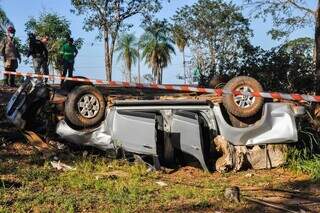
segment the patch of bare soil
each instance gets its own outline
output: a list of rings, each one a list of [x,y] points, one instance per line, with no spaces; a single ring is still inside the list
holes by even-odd
[[[215,187],[220,185],[221,194],[223,192],[225,187],[233,186],[237,186],[240,188],[241,198],[241,207],[238,212],[285,212],[286,209],[298,212],[302,211],[309,212],[320,212],[320,183],[313,182],[307,174],[298,174],[284,168],[280,168],[268,170],[251,170],[233,173],[235,172],[223,174],[217,172],[213,173],[207,173],[199,169],[191,167],[185,167],[175,171],[168,172],[163,175],[163,179],[169,183],[181,184],[199,188],[203,188],[203,190],[211,190]],[[182,200],[177,202],[177,205],[180,205],[179,211],[186,208],[188,211],[192,211],[196,209],[189,206]],[[213,203],[208,203],[206,208],[202,209],[202,210],[206,211],[213,208],[215,209],[217,200],[211,202]],[[267,206],[269,204],[275,206],[273,207]],[[265,202],[267,204],[261,204]],[[225,200],[224,202],[229,202]]]

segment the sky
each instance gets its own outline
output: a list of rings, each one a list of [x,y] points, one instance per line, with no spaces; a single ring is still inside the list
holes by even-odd
[[[70,21],[72,34],[74,38],[80,37],[84,39],[84,44],[76,58],[74,75],[83,76],[95,79],[105,79],[104,58],[104,54],[103,43],[95,39],[97,32],[87,32],[83,30],[83,17],[71,13],[72,6],[69,0],[0,0],[0,4],[10,19],[14,23],[16,30],[16,34],[24,43],[27,38],[25,31],[25,22],[31,17],[37,18],[43,12],[53,12],[65,17]],[[266,22],[255,19],[250,19],[251,25],[254,35],[252,39],[253,44],[264,48],[269,49],[280,44],[279,42],[272,40],[267,33],[272,27],[272,23],[269,18]],[[181,54],[176,48],[176,55],[172,57],[172,63],[164,70],[163,83],[184,83],[180,80],[178,80],[176,76],[183,73],[182,58]],[[198,0],[171,0],[171,3],[164,3],[161,11],[155,16],[160,19],[164,18],[168,19],[175,14],[176,10],[186,5],[191,5]],[[123,68],[121,61],[117,61],[115,56],[113,72],[113,80],[123,80],[122,72]],[[297,31],[290,36],[291,39],[308,36],[313,37],[313,28],[306,28]],[[131,31],[139,37],[143,31],[139,26],[140,22],[140,18],[136,17],[128,20],[136,25]],[[32,66],[21,63],[19,67],[19,71],[32,71]],[[147,74],[152,72],[147,65],[142,64],[141,71],[142,75]],[[132,69],[133,75],[137,75],[137,66]],[[241,5],[242,0],[233,0],[234,3]],[[244,15],[249,17],[248,9],[243,10]],[[315,0],[307,0],[314,4]]]

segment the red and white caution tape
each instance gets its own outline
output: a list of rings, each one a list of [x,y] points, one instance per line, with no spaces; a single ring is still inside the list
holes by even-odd
[[[170,91],[193,92],[212,94],[217,96],[221,96],[224,94],[242,95],[267,98],[283,100],[305,101],[312,102],[320,102],[320,96],[315,96],[303,94],[293,94],[273,92],[251,92],[231,91],[220,89],[214,89],[198,87],[194,87],[186,85],[170,85],[148,84],[134,83],[114,81],[108,81],[102,80],[81,78],[71,77],[64,77],[53,75],[45,75],[30,73],[14,72],[2,71],[3,74],[7,74],[11,75],[28,77],[35,78],[46,78],[50,80],[56,79],[59,80],[65,80],[90,83],[98,85],[103,85],[111,87],[116,87],[133,88],[144,89],[142,88],[165,90]]]

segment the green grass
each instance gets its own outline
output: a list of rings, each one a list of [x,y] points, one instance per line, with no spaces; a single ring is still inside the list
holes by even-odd
[[[241,187],[264,187],[269,184],[274,184],[275,180],[272,173],[260,171],[248,178],[245,172],[222,174],[213,174],[198,170],[189,169],[175,172],[171,174],[161,171],[148,172],[145,165],[130,163],[123,160],[111,160],[102,155],[90,155],[86,158],[80,153],[75,152],[75,156],[60,156],[63,162],[77,169],[69,171],[58,171],[51,166],[50,161],[44,160],[37,154],[26,156],[21,159],[10,158],[0,163],[0,212],[102,212],[164,212],[168,210],[175,212],[218,210],[225,212],[234,212],[239,209],[246,209],[248,204],[244,201],[240,203],[228,202],[223,196],[224,188],[233,185],[237,185]],[[164,181],[168,186],[161,186],[156,183],[158,181]],[[286,179],[283,179],[285,185]]]
[[[299,142],[290,147],[289,146],[288,161],[288,167],[292,170],[296,172],[303,173],[310,175],[314,181],[320,181],[320,134],[311,124],[310,120],[311,116],[309,111],[308,113],[310,116],[303,119],[299,121],[299,130],[298,134]]]
[[[162,210],[161,209],[171,205],[177,201],[182,203],[187,202],[193,208],[205,208],[211,205],[212,200],[221,198],[222,194],[222,190],[225,184],[221,183],[213,183],[209,181],[202,180],[201,185],[197,186],[180,183],[170,182],[170,180],[162,180],[169,185],[164,187],[158,185],[156,181],[160,181],[163,175],[161,172],[147,172],[147,168],[143,165],[139,164],[129,164],[127,161],[109,160],[104,157],[92,157],[84,159],[79,157],[73,160],[76,170],[63,172],[55,170],[48,161],[42,164],[32,164],[35,157],[31,157],[29,163],[20,166],[18,162],[12,162],[11,166],[15,168],[14,170],[6,169],[1,170],[0,175],[5,174],[10,174],[14,175],[15,184],[9,183],[0,184],[0,212],[25,212],[41,210],[41,212],[77,212],[81,211],[92,212],[125,212]]]
[[[293,169],[292,170],[297,172],[309,174],[314,181],[320,182],[320,157],[319,155],[315,155],[315,156],[309,159],[293,159],[289,160],[289,168]]]

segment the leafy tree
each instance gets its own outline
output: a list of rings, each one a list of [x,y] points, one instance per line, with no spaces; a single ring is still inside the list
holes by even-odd
[[[165,20],[162,21],[156,20],[147,25],[145,28],[145,33],[142,35],[140,43],[143,50],[142,53],[142,57],[152,70],[152,73],[158,84],[162,84],[163,69],[168,66],[169,63],[171,63],[171,54],[176,54],[173,45],[173,41],[170,37],[170,28],[168,22]]]
[[[188,41],[187,35],[185,31],[182,26],[176,25],[174,25],[171,30],[172,31],[172,35],[175,43],[181,52],[183,56],[183,66],[184,75],[183,77],[185,85],[186,83],[187,78],[186,73],[186,66],[185,53],[185,49],[187,45]]]
[[[137,49],[138,43],[137,45],[136,37],[132,34],[123,34],[118,41],[115,51],[119,52],[118,61],[123,59],[128,76],[129,74],[127,81],[128,79],[130,83],[132,79],[131,76],[131,72],[132,64],[135,64],[139,56],[139,54]]]
[[[280,50],[285,52],[289,54],[293,53],[298,56],[304,57],[308,57],[309,58],[313,56],[314,40],[308,37],[302,37],[304,38],[299,38],[289,41],[281,46]]]
[[[99,30],[100,34],[99,37],[103,38],[105,50],[105,57],[106,79],[111,81],[112,77],[112,70],[113,58],[115,47],[119,32],[127,30],[132,26],[125,23],[126,20],[131,17],[139,14],[147,19],[161,8],[161,0],[92,0],[71,0],[72,3],[75,9],[74,12],[79,15],[85,15],[84,25],[84,29],[88,31],[94,30],[95,28]]]
[[[313,89],[313,85],[309,83],[312,82],[314,70],[315,68],[313,62],[313,53],[314,41],[309,38],[300,38],[291,41],[267,51],[262,49],[259,47],[247,46],[244,59],[238,68],[241,74],[249,75],[255,78],[263,84],[265,90],[274,91],[280,91],[292,93],[310,93]]]
[[[225,64],[236,64],[242,53],[241,45],[244,41],[248,40],[252,33],[249,27],[249,21],[242,16],[241,8],[232,3],[227,3],[221,0],[199,0],[198,2],[190,6],[186,6],[177,11],[173,18],[174,24],[184,29],[190,41],[190,47],[194,55],[193,60],[194,66],[201,70],[201,79],[203,80],[207,79],[216,74],[223,74],[226,70],[224,68]],[[230,66],[228,67],[233,69],[227,71],[230,73],[237,71]]]
[[[315,80],[314,89],[318,92],[320,92],[319,79],[320,81],[320,15],[320,1],[308,1],[308,3],[317,4],[317,8],[311,8],[305,0],[267,0],[263,1],[257,0],[244,0],[245,3],[253,7],[253,14],[257,17],[261,17],[266,19],[267,15],[271,15],[273,22],[273,28],[269,32],[274,39],[278,39],[286,37],[297,29],[302,28],[309,26],[315,27],[315,60],[316,64],[315,75],[316,76]]]
[[[12,24],[6,15],[5,11],[1,8],[0,9],[0,40],[4,37],[6,32],[6,27],[7,29],[8,25],[12,25]]]
[[[254,17],[259,18],[263,18],[264,21],[268,15],[271,15],[273,22],[273,28],[269,32],[273,39],[280,39],[286,37],[297,29],[302,28],[308,26],[313,26],[315,22],[316,15],[315,10],[309,7],[308,6],[305,0],[267,0],[263,1],[257,0],[244,0],[244,4],[251,6]]]
[[[66,18],[55,13],[42,13],[38,19],[31,17],[25,24],[25,31],[28,33],[33,33],[40,37],[48,36],[49,38],[48,48],[49,54],[49,63],[53,65],[55,69],[62,71],[61,57],[59,52],[61,47],[65,41],[66,38],[70,36],[71,32],[70,27],[70,22]],[[83,39],[79,38],[75,40],[75,44],[79,50],[83,43]]]

